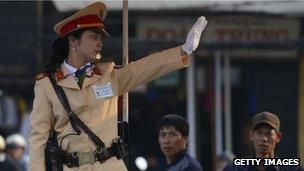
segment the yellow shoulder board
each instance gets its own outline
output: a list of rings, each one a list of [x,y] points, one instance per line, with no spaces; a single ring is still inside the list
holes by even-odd
[[[45,77],[46,76],[47,76],[46,72],[41,72],[43,73],[40,73],[35,76],[35,80],[37,81]]]

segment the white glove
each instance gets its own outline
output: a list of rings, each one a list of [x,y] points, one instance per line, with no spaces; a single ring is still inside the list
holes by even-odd
[[[202,16],[198,18],[196,22],[188,33],[187,36],[186,42],[182,45],[182,49],[188,54],[190,54],[198,47],[202,31],[203,31],[207,24],[208,23],[204,16]]]

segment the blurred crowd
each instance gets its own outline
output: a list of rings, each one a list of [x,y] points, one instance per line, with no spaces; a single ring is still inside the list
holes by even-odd
[[[0,171],[28,171],[28,163],[29,161],[28,152],[29,118],[29,112],[30,108],[27,101],[19,96],[13,95],[2,94],[0,97]]]
[[[0,170],[7,171],[26,171],[28,170],[28,166],[29,158],[25,150],[27,146],[27,143],[25,139],[22,135],[18,134],[12,134],[7,137],[4,139],[0,134]]]

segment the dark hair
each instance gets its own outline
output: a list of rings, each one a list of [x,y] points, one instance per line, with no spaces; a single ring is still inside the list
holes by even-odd
[[[189,125],[187,121],[187,120],[180,116],[175,114],[168,114],[170,115],[166,115],[159,120],[156,127],[157,131],[157,135],[159,135],[160,130],[164,128],[164,127],[168,127],[172,126],[173,127],[182,134],[183,137],[188,137],[189,133]]]
[[[78,29],[70,33],[63,37],[61,37],[55,40],[52,46],[53,53],[50,60],[51,60],[52,63],[56,64],[60,64],[67,58],[69,51],[69,43],[68,38],[71,36],[76,37],[74,38],[79,39],[84,31],[88,29]]]

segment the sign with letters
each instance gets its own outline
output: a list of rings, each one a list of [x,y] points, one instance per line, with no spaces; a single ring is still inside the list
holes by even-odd
[[[263,42],[281,42],[298,40],[300,33],[300,20],[296,18],[289,18],[265,16],[252,16],[246,15],[242,16],[238,15],[239,16],[207,16],[208,24],[202,35],[204,43],[210,43],[214,44],[219,43],[245,43],[252,42],[256,43]],[[161,18],[151,18],[143,17],[138,19],[137,28],[137,36],[139,40],[176,41],[184,42],[188,32],[197,19],[192,17],[178,18],[167,17]],[[296,55],[295,50],[282,50],[278,49],[274,50],[263,50],[261,51],[253,49],[246,50],[242,49],[234,49],[234,51],[229,53],[233,56],[238,56],[242,57],[247,56],[255,57],[259,56],[266,57],[291,57]]]

